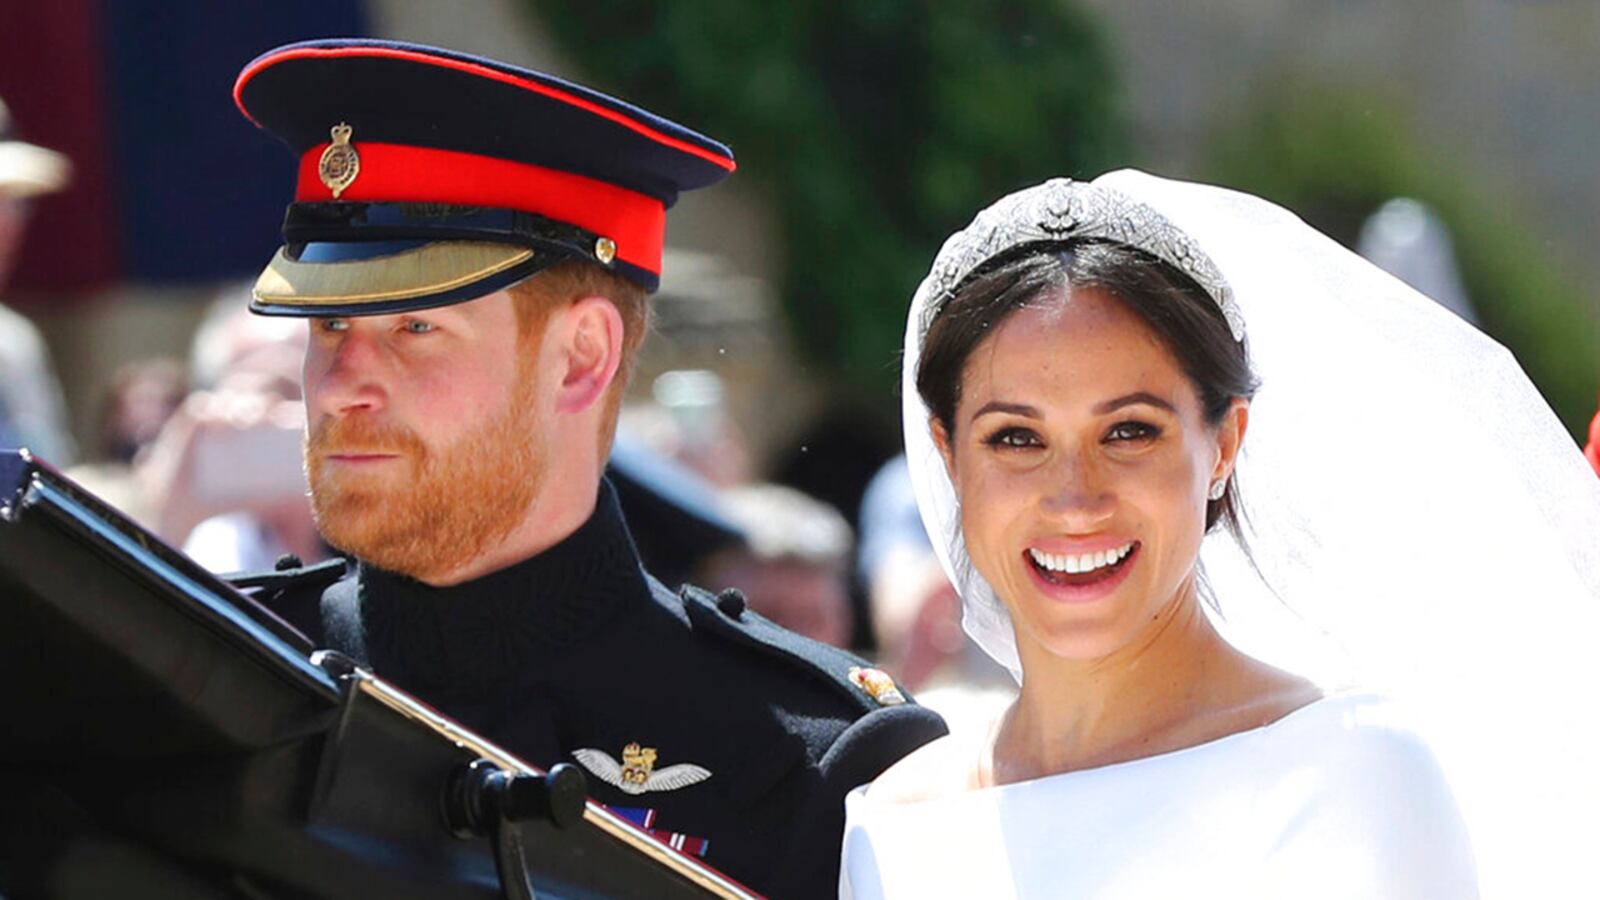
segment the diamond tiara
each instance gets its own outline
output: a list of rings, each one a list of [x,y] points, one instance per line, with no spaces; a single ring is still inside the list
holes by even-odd
[[[950,236],[936,257],[931,271],[918,290],[934,302],[926,303],[921,327],[924,334],[935,316],[967,277],[994,256],[1024,244],[1087,239],[1108,240],[1145,251],[1178,269],[1195,281],[1219,307],[1235,340],[1242,341],[1246,330],[1232,292],[1220,271],[1195,241],[1150,207],[1114,190],[1060,177],[1003,197],[977,214],[970,226]]]

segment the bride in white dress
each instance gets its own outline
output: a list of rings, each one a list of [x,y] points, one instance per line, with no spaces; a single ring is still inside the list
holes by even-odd
[[[1003,198],[945,244],[915,298],[907,330],[904,404],[908,454],[925,523],[963,600],[965,628],[1022,683],[1018,699],[986,734],[954,735],[921,749],[848,798],[842,897],[1469,897],[1484,896],[1585,896],[1596,889],[1583,864],[1595,837],[1594,712],[1576,705],[1598,673],[1588,646],[1600,629],[1600,484],[1508,354],[1466,325],[1264,200],[1122,171],[1087,184],[1059,179]]]

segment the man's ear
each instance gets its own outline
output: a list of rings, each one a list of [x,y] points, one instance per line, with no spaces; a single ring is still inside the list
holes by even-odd
[[[624,326],[620,313],[612,301],[602,296],[592,295],[579,298],[559,314],[563,329],[561,350],[564,361],[561,380],[556,399],[556,411],[575,414],[585,411],[604,396],[616,377],[621,364],[624,342]]]

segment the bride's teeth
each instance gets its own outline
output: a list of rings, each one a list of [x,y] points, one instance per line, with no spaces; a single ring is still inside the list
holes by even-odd
[[[1051,554],[1029,547],[1029,553],[1036,564],[1047,570],[1072,574],[1086,573],[1118,563],[1130,553],[1133,547],[1131,542],[1123,547],[1091,554],[1078,555],[1062,554]]]

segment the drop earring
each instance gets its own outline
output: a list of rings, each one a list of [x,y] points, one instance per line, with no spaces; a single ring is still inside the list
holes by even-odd
[[[1226,491],[1227,479],[1222,479],[1213,483],[1208,492],[1209,499],[1213,501],[1220,500],[1224,495]]]

